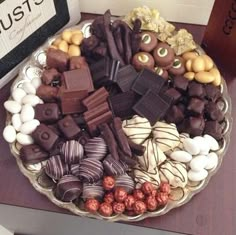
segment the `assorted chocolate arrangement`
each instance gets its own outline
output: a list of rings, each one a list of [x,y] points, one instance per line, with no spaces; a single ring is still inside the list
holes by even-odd
[[[189,182],[200,182],[208,176],[208,172],[218,166],[218,157],[217,152],[220,148],[220,142],[223,137],[223,128],[224,114],[219,105],[222,98],[220,73],[209,56],[198,54],[192,35],[183,29],[176,32],[174,26],[160,17],[158,11],[145,7],[133,9],[125,18],[112,21],[110,10],[94,20],[90,28],[91,36],[85,38],[80,30],[65,30],[46,51],[46,66],[43,70],[41,77],[36,77],[12,91],[12,98],[4,103],[5,108],[11,115],[11,123],[5,127],[3,134],[6,141],[10,143],[17,142],[20,146],[20,158],[26,166],[42,163],[44,167],[41,171],[44,178],[40,186],[50,185],[56,198],[64,202],[72,202],[82,210],[108,217],[122,213],[133,216],[161,209],[171,200],[171,190],[187,187]]]

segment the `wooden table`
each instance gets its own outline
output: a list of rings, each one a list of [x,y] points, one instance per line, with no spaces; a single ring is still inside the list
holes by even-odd
[[[236,186],[235,182],[236,176],[236,146],[236,133],[233,129],[231,136],[231,143],[220,169],[216,175],[211,180],[207,187],[197,195],[187,204],[171,211],[167,214],[160,217],[147,219],[143,221],[135,223],[135,225],[158,229],[160,229],[189,234],[210,235],[232,235],[236,233],[236,206],[235,202],[236,194]],[[29,182],[20,172],[17,166],[14,158],[11,154],[7,143],[0,137],[0,148],[1,152],[0,161],[0,204],[14,205],[22,207],[62,213],[70,213],[57,207],[48,200],[42,195],[37,192],[33,188]],[[9,93],[10,83],[0,90],[0,130],[1,134],[5,124],[6,115],[3,106],[4,101],[9,97]],[[176,24],[177,27],[185,27],[191,32],[198,43],[201,42],[205,27],[185,24]],[[222,73],[227,81],[229,92],[233,102],[236,100],[236,78],[231,77],[221,68]],[[86,14],[82,14],[82,19],[94,18],[94,15]],[[236,119],[236,110],[233,106],[232,116]]]

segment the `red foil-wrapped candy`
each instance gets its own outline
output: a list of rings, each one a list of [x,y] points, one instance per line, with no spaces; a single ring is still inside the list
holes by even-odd
[[[109,176],[105,176],[103,179],[103,188],[108,191],[112,190],[114,188],[115,184],[115,179],[113,177]]]
[[[144,194],[149,195],[151,195],[153,190],[154,190],[154,188],[153,184],[149,182],[146,182],[142,184],[141,189],[142,190]]]
[[[164,182],[162,183],[161,184],[159,188],[160,191],[168,194],[169,195],[171,191],[171,188],[169,183]]]
[[[158,192],[156,189],[154,189],[151,194],[150,196],[156,197],[156,196]]]
[[[147,211],[147,209],[146,204],[142,201],[136,201],[134,204],[133,208],[135,213],[135,214],[140,215],[138,214],[142,214]]]
[[[169,197],[167,193],[162,192],[158,192],[156,196],[156,199],[159,206],[163,206],[166,205],[169,199]]]
[[[99,213],[103,216],[108,217],[112,215],[113,211],[112,205],[108,203],[104,202],[102,204],[101,202],[99,209]]]
[[[114,196],[112,192],[105,194],[103,201],[110,204],[114,202],[115,198],[114,200]]]
[[[91,212],[89,213],[94,213],[98,211],[100,203],[99,204],[98,200],[94,199],[88,199],[87,201],[86,199],[85,207],[86,211]]]
[[[130,195],[128,195],[124,201],[125,206],[126,210],[133,210],[133,207],[136,200],[135,200],[134,196]]]
[[[116,201],[119,202],[124,202],[125,198],[126,200],[127,194],[127,193],[124,188],[120,187],[118,187],[115,189],[114,196]]]
[[[124,203],[118,202],[114,202],[113,205],[113,209],[114,213],[118,214],[122,214],[125,210],[125,206]]]
[[[145,199],[145,196],[143,192],[139,189],[135,189],[133,192],[133,195],[136,200],[140,200],[141,201]]]
[[[155,211],[157,208],[158,204],[155,197],[153,196],[148,196],[145,201],[147,208],[149,211]]]

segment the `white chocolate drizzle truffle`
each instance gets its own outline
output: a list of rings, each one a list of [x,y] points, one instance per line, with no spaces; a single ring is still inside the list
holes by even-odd
[[[156,142],[152,139],[149,139],[144,142],[143,146],[147,147],[143,156],[138,157],[139,165],[140,163],[141,168],[147,171],[153,170],[155,168],[159,165],[166,160],[166,158],[165,154],[161,151]]]
[[[167,182],[173,187],[179,187],[184,188],[186,185],[188,181],[187,171],[186,169],[186,165],[178,162],[168,160],[161,165],[159,167],[160,178],[162,182]]]
[[[178,131],[175,124],[172,123],[170,124],[162,122],[157,122],[153,127],[153,136],[158,146],[164,153],[170,150],[172,150],[180,144],[180,140]]]
[[[160,184],[160,179],[159,172],[157,168],[154,169],[149,172],[146,171],[142,169],[138,166],[134,168],[134,180],[136,183],[136,188],[140,188],[143,183],[148,182],[152,183],[155,188],[159,188]]]
[[[150,135],[151,131],[151,126],[149,122],[146,118],[141,117],[137,115],[134,115],[132,119],[126,120],[124,120],[122,124],[123,130],[128,138],[130,138],[134,143],[139,144],[143,143],[148,136]]]

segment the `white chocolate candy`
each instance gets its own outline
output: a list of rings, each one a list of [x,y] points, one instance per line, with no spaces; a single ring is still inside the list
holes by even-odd
[[[161,180],[160,182],[160,179],[158,169],[156,168],[149,172],[146,171],[137,166],[137,167],[134,168],[134,180],[136,183],[136,188],[140,188],[143,183],[147,182],[151,182],[155,188],[159,188]]]
[[[23,98],[26,96],[26,93],[23,89],[19,88],[15,88],[17,89],[13,90],[12,95],[13,99],[19,103],[21,103]]]
[[[40,103],[40,98],[38,96],[31,94],[26,95],[22,100],[23,105],[24,104],[28,104],[32,106],[35,106]]]
[[[144,142],[143,146],[147,147],[143,156],[138,157],[138,161],[142,169],[146,170],[147,171],[153,170],[155,168],[167,159],[165,155],[160,149],[157,145],[156,142],[151,139],[149,139]]]
[[[16,136],[16,140],[22,145],[29,145],[34,143],[34,142],[33,138],[29,135],[24,134],[22,133],[18,133]]]
[[[173,161],[167,160],[157,168],[159,168],[161,182],[167,182],[173,187],[179,187],[184,188],[187,184],[188,180],[186,166],[185,164]]]
[[[208,154],[207,157],[207,163],[205,167],[206,170],[210,170],[215,168],[218,164],[218,155],[214,152],[212,152]]]
[[[208,172],[204,169],[200,170],[202,171],[195,171],[191,170],[188,172],[188,176],[189,180],[193,181],[194,182],[202,181],[203,180],[208,176]]]
[[[34,119],[35,112],[32,106],[28,104],[25,104],[22,108],[20,116],[21,117],[21,121],[24,122],[22,123],[30,121]]]
[[[130,138],[134,143],[139,144],[143,143],[146,138],[150,135],[151,131],[151,126],[149,122],[146,118],[141,117],[137,115],[136,115],[131,118],[133,119],[125,120],[123,121],[122,126],[123,130],[128,138]]]
[[[4,102],[4,106],[7,111],[13,114],[19,113],[21,110],[22,106],[17,102],[12,100],[7,100],[9,101]]]
[[[195,171],[200,171],[205,168],[208,163],[208,160],[207,156],[203,155],[199,155],[195,157],[191,160],[191,161],[189,165],[192,170]]]
[[[38,125],[40,125],[40,122],[38,120],[34,119],[28,122],[25,122],[25,123],[21,125],[20,130],[21,133],[26,134],[30,134],[35,130]]]
[[[5,140],[9,143],[13,143],[16,139],[16,133],[15,129],[12,125],[8,125],[4,128],[3,132],[3,136]]]
[[[185,151],[181,150],[176,150],[178,151],[175,151],[170,154],[170,158],[176,161],[186,163],[192,160],[192,155]]]
[[[22,124],[20,116],[20,114],[14,114],[12,117],[11,122],[12,120],[12,124],[16,131],[19,131]]]
[[[207,143],[206,139],[201,136],[197,136],[192,139],[197,143],[197,144],[200,148],[199,156],[200,155],[206,155],[208,154],[210,150],[210,146],[208,142]]]
[[[210,147],[210,150],[215,151],[219,150],[219,144],[216,139],[211,136],[207,134],[206,133],[203,137],[205,138],[208,143]]]
[[[179,132],[178,134],[178,132],[175,124],[170,124],[162,122],[157,122],[153,127],[153,135],[155,140],[160,148],[164,153],[172,149],[172,150],[180,144]]]
[[[35,77],[31,80],[31,84],[35,87],[34,88],[37,90],[42,83],[41,78],[39,77]]]
[[[200,153],[200,148],[197,141],[195,141],[193,140],[195,139],[187,138],[183,140],[183,146],[186,151],[192,155],[196,155]]]
[[[22,86],[23,90],[28,94],[36,94],[36,90],[34,86],[29,82],[24,82]]]

